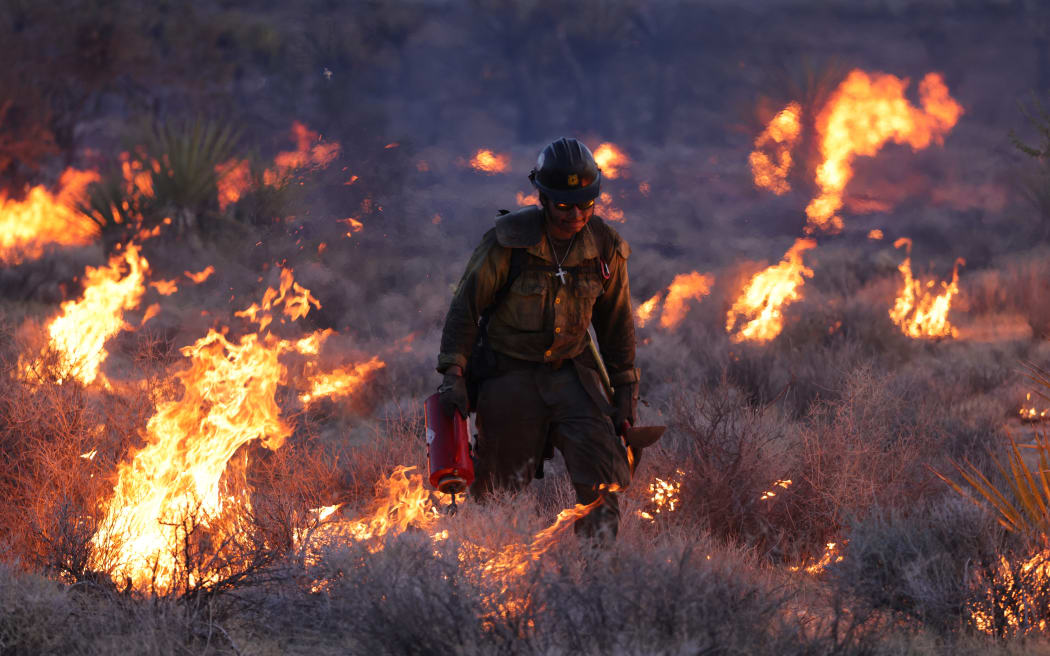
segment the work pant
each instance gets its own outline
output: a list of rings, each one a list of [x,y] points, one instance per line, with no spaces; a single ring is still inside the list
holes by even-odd
[[[475,481],[471,489],[472,497],[481,500],[494,489],[519,490],[530,482],[542,460],[548,439],[562,454],[579,503],[588,504],[602,497],[602,503],[575,524],[574,529],[580,535],[614,538],[618,530],[619,510],[617,494],[601,488],[612,484],[625,489],[630,481],[630,471],[625,450],[609,416],[585,387],[572,360],[556,369],[546,364],[517,361],[516,365],[481,383],[476,418],[479,433],[475,453]]]

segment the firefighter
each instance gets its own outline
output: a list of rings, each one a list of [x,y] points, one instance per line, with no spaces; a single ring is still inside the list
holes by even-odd
[[[557,448],[563,456],[579,503],[589,504],[601,498],[601,503],[573,527],[579,535],[614,538],[620,521],[616,491],[628,486],[631,474],[626,449],[615,427],[635,424],[639,373],[634,366],[635,334],[627,272],[628,244],[596,214],[594,206],[600,190],[601,173],[589,149],[576,139],[562,138],[545,147],[529,177],[539,196],[540,205],[502,213],[471,256],[455,292],[444,324],[437,370],[444,375],[439,394],[446,413],[476,411],[475,480],[470,490],[473,498],[483,501],[494,489],[518,490],[542,474],[542,462]],[[592,325],[614,389],[612,403],[604,390],[589,344],[588,325]]]

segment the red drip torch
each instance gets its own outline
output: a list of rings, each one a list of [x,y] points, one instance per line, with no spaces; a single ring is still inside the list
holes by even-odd
[[[435,393],[426,399],[424,406],[425,414],[425,424],[429,469],[429,481],[432,487],[442,493],[451,495],[452,501],[448,512],[453,515],[457,510],[456,495],[466,490],[474,480],[473,462],[471,458],[469,432],[466,418],[456,410],[451,417],[446,414],[439,400],[439,394]]]

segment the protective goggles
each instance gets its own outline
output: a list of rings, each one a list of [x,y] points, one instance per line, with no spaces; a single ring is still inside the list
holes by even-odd
[[[560,211],[566,211],[575,206],[578,210],[586,210],[592,208],[595,204],[594,198],[580,203],[566,203],[558,202],[554,203],[554,207]]]

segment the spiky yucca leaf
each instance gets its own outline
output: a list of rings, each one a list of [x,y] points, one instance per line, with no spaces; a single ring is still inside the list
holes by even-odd
[[[1000,523],[1009,530],[1037,538],[1046,543],[1050,532],[1050,439],[1046,432],[1038,432],[1032,444],[1022,447],[1036,451],[1037,465],[1033,470],[1022,455],[1021,448],[1008,432],[1009,448],[1005,465],[998,457],[992,455],[992,460],[1005,483],[1004,489],[1000,489],[993,483],[970,461],[952,463],[959,474],[976,495],[969,493],[961,484],[934,470],[935,474],[955,491],[978,505],[989,505],[997,511]],[[1050,374],[1031,363],[1023,363],[1028,371],[1025,376],[1040,386],[1045,391],[1036,391],[1037,396],[1050,400],[1045,390],[1050,390]]]
[[[144,154],[149,161],[143,162],[152,172],[153,189],[157,204],[192,211],[200,211],[216,201],[218,178],[217,168],[233,156],[239,132],[230,125],[199,118],[191,122],[155,122],[146,127],[143,140]]]

